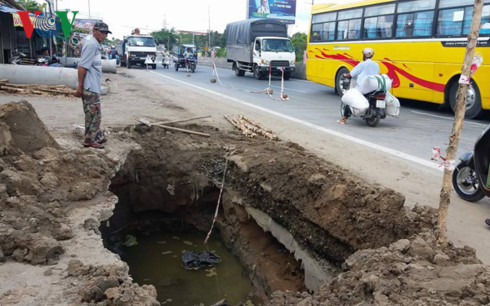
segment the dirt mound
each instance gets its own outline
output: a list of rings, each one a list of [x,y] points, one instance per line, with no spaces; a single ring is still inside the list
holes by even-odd
[[[445,249],[438,247],[435,236],[430,232],[425,232],[406,239],[402,239],[386,247],[358,251],[349,257],[343,265],[344,269],[331,284],[324,286],[315,296],[305,293],[277,292],[272,295],[272,299],[269,305],[358,305],[362,304],[371,305],[485,305],[490,302],[490,268],[476,259],[474,250],[467,248],[456,248],[451,245]]]
[[[161,305],[156,299],[157,295],[155,288],[151,286],[144,285],[140,287],[136,284],[133,284],[128,276],[128,269],[112,266],[99,266],[97,267],[84,265],[80,260],[71,260],[67,269],[67,276],[70,281],[76,280],[79,285],[77,286],[78,294],[82,297],[80,301],[92,304],[95,303],[101,303],[105,305],[139,305],[146,306]]]
[[[0,106],[0,156],[12,152],[17,149],[27,153],[35,151],[45,147],[59,148],[58,144],[49,133],[44,123],[40,120],[31,104],[24,100],[20,102],[13,102],[6,104]]]
[[[39,268],[31,268],[27,265],[47,265],[59,267],[68,246],[72,248],[78,244],[71,239],[92,234],[93,227],[84,227],[88,220],[94,220],[96,230],[99,222],[93,219],[81,220],[81,225],[75,228],[73,218],[83,201],[87,202],[106,192],[116,164],[102,152],[90,149],[72,150],[61,150],[38,117],[30,104],[24,101],[0,106],[0,192],[0,264],[9,265],[9,270],[20,266],[11,261],[24,264],[26,273],[34,273]],[[137,304],[142,305],[156,305],[154,288],[150,286],[142,287],[131,283],[127,269],[122,270],[116,266],[88,266],[70,270],[69,276],[79,278],[85,286],[77,286],[74,301],[99,301],[100,291],[104,295],[103,302],[107,305]],[[18,299],[22,305],[22,290],[15,290],[15,281],[0,285],[0,288],[11,288],[0,295],[0,304]],[[68,297],[72,286],[60,283],[56,291],[65,290]],[[98,239],[98,244],[101,250],[103,246]],[[46,296],[42,296],[43,301],[47,303]],[[97,211],[96,202],[92,210]],[[78,274],[72,271],[83,271]],[[103,204],[108,203],[105,198]],[[49,277],[50,273],[43,275]],[[58,279],[53,284],[58,284]]]
[[[25,261],[34,264],[46,264],[56,260],[63,250],[57,241],[62,241],[72,237],[72,230],[66,218],[66,213],[70,206],[70,202],[89,199],[105,189],[111,172],[106,159],[100,154],[91,151],[69,152],[47,147],[31,154],[12,155],[3,157],[0,161],[0,248],[6,256],[12,255],[15,260],[19,262]]]

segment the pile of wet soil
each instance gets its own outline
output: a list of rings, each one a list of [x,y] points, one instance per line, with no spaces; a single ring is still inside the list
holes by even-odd
[[[406,239],[402,239],[387,246],[375,249],[367,249],[358,251],[349,257],[343,265],[343,271],[329,284],[321,288],[316,294],[285,292],[274,292],[269,305],[326,305],[447,305],[487,305],[490,301],[490,267],[483,264],[475,257],[475,251],[469,247],[457,248],[450,244],[447,248],[440,248],[432,231],[426,231]]]
[[[69,216],[82,201],[90,200],[107,190],[110,178],[113,174],[115,164],[101,152],[93,150],[60,150],[58,145],[48,132],[31,105],[27,102],[0,105],[0,147],[0,195],[0,265],[8,265],[14,262],[30,265],[46,265],[50,267],[56,267],[66,251],[65,245],[82,232],[88,232],[93,230],[91,226],[77,228],[69,220]],[[100,267],[85,267],[80,266],[76,268],[72,265],[60,274],[65,280],[59,283],[64,293],[63,298],[66,303],[73,304],[80,302],[102,302],[121,305],[120,301],[127,302],[144,300],[146,305],[156,304],[154,288],[142,287],[132,284],[127,270],[118,266]],[[4,291],[0,296],[0,304],[5,305],[17,300],[22,305],[23,289]],[[51,276],[53,270],[49,268],[44,276]],[[54,305],[57,301],[45,301]],[[17,275],[11,275],[10,279],[15,279]],[[8,283],[0,287],[9,288]]]

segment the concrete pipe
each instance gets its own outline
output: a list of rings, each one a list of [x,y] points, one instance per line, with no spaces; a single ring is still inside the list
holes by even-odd
[[[67,67],[78,67],[78,63],[80,60],[80,58],[78,57],[67,57],[65,61],[65,57],[59,57],[59,60],[62,66]]]
[[[102,72],[111,73],[117,73],[117,66],[116,59],[109,60],[105,59],[102,59]],[[78,67],[78,64],[80,60],[80,58],[76,57],[67,57],[65,62],[65,57],[60,57],[59,59],[61,64],[65,67]]]
[[[106,60],[107,59],[102,59],[102,72],[111,73],[117,73],[117,66],[116,59]]]
[[[8,79],[10,83],[17,84],[30,84],[53,85],[64,85],[75,90],[77,88],[78,80],[78,74],[76,69],[69,68],[37,66],[30,66],[6,64],[0,64],[0,79]]]

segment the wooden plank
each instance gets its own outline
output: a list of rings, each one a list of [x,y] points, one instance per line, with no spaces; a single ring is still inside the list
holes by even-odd
[[[156,122],[151,124],[162,124],[167,125],[172,124],[185,122],[199,119],[208,118],[212,116],[210,115],[206,116],[203,116],[197,117],[181,120],[166,122]]]
[[[161,124],[150,124],[153,126],[157,126],[165,129],[170,130],[178,131],[190,134],[193,134],[206,137],[210,137],[210,135],[206,133],[197,132],[189,130],[173,127]]]

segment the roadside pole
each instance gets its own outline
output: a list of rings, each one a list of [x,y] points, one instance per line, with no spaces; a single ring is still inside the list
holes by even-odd
[[[483,0],[475,0],[473,12],[472,23],[470,32],[468,36],[468,42],[462,68],[461,77],[459,81],[459,87],[457,93],[457,101],[455,109],[455,116],[452,131],[449,137],[449,144],[446,150],[447,153],[443,178],[442,188],[440,194],[440,199],[438,216],[439,238],[439,242],[443,247],[447,247],[447,222],[448,208],[450,203],[451,183],[452,173],[453,171],[450,162],[454,160],[458,147],[461,131],[463,127],[464,118],[466,110],[465,106],[467,93],[470,86],[471,74],[478,68],[472,67],[481,21],[482,10],[483,4]]]

